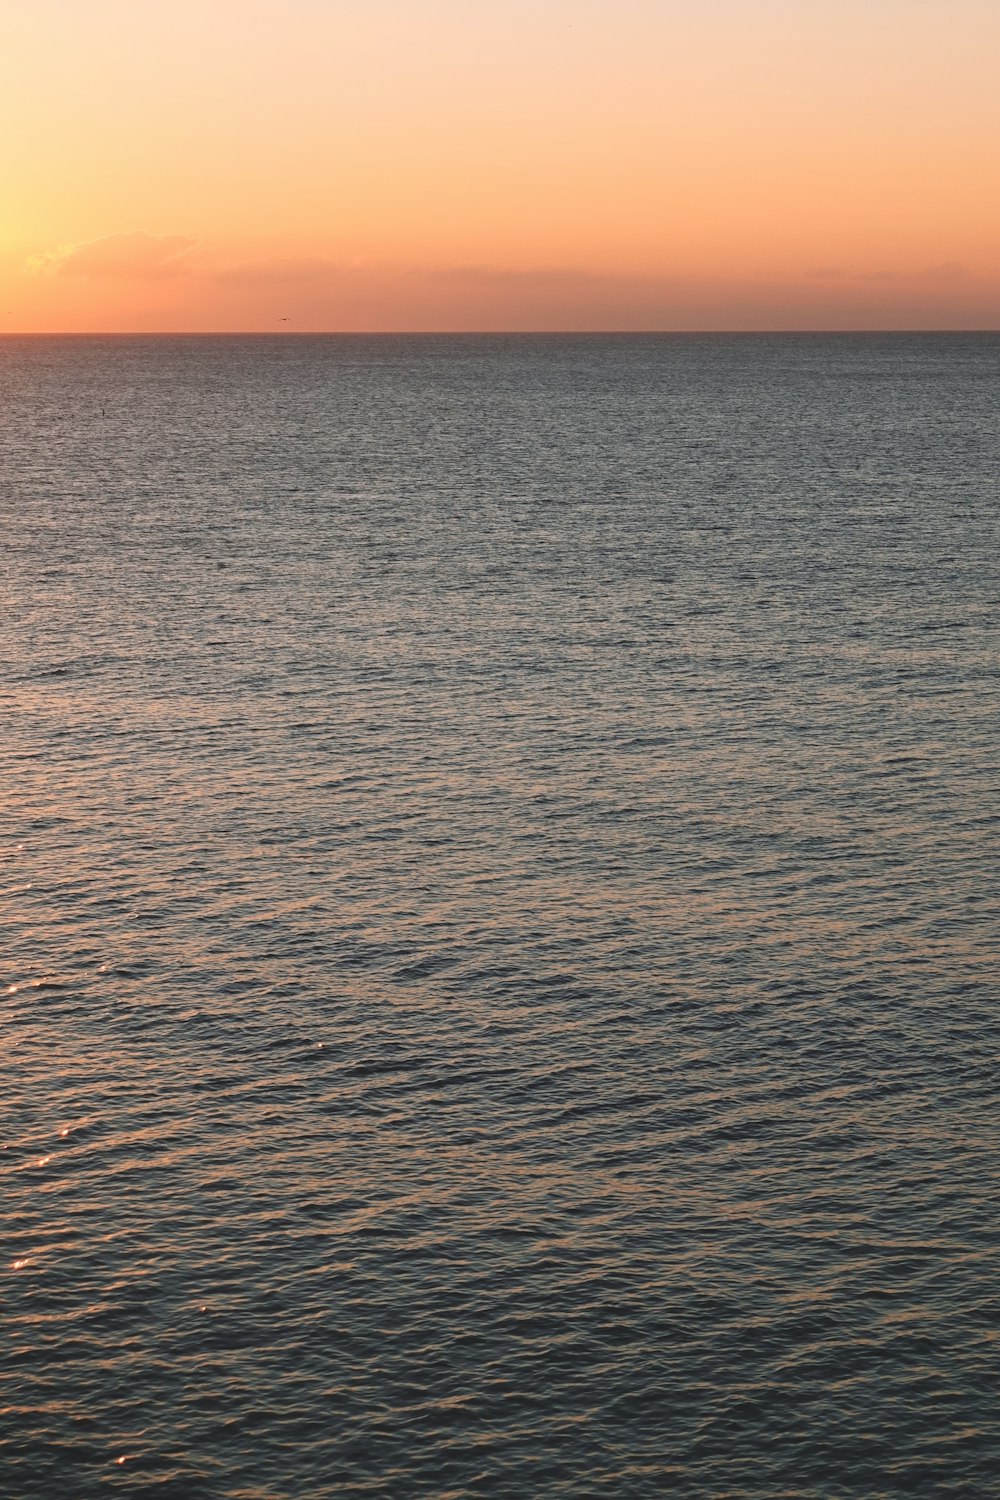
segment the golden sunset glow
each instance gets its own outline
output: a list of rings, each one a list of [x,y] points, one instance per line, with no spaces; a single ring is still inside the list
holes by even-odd
[[[0,113],[5,150],[0,238],[0,327],[5,331],[995,327],[1000,325],[1000,4],[987,0],[511,0],[153,0],[36,0],[5,16]]]

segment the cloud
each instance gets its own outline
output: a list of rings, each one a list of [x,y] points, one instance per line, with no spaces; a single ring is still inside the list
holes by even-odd
[[[523,289],[595,285],[613,279],[591,272],[569,268],[500,268],[487,265],[467,264],[428,266],[372,263],[361,259],[340,261],[317,255],[313,257],[275,257],[221,267],[212,274],[215,281],[232,286],[289,288],[300,285],[335,284],[339,286],[371,281],[396,283]]]
[[[118,233],[93,241],[66,245],[29,259],[28,268],[37,274],[55,274],[96,278],[119,278],[143,280],[155,280],[186,274],[188,270],[187,255],[197,242],[182,235],[158,236],[136,231]]]
[[[968,275],[967,268],[958,262],[950,261],[907,272],[891,270],[872,272],[859,279],[874,281],[934,282],[953,282],[964,278]]]
[[[956,261],[947,261],[915,270],[884,269],[866,272],[847,272],[839,266],[820,266],[809,268],[805,273],[806,278],[812,280],[848,280],[856,282],[951,283],[965,279],[968,275],[968,268]]]
[[[499,268],[486,265],[467,264],[429,268],[425,275],[434,280],[479,286],[539,287],[600,284],[612,279],[599,273],[573,268]]]

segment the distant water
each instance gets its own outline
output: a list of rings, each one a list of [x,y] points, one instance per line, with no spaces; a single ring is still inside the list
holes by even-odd
[[[997,1059],[1000,1052],[1000,337],[779,337],[0,340],[2,1035],[0,1493],[12,1500],[82,1500],[109,1495],[195,1500],[324,1500],[328,1497],[840,1497],[996,1495],[1000,1469]]]

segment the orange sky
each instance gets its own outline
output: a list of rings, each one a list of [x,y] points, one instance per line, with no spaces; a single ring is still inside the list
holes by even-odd
[[[0,53],[0,331],[1000,327],[1000,0],[357,0],[35,0],[6,9]]]

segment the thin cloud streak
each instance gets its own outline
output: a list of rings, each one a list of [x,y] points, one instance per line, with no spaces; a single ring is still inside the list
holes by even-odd
[[[210,273],[212,280],[220,284],[236,287],[313,285],[342,279],[358,269],[322,256],[305,256],[301,257],[276,257],[244,262],[217,268]]]
[[[967,279],[970,274],[968,267],[957,261],[947,261],[914,270],[884,268],[870,271],[849,272],[838,266],[827,266],[811,267],[804,273],[807,279],[817,281],[890,282],[915,283],[951,283]]]

